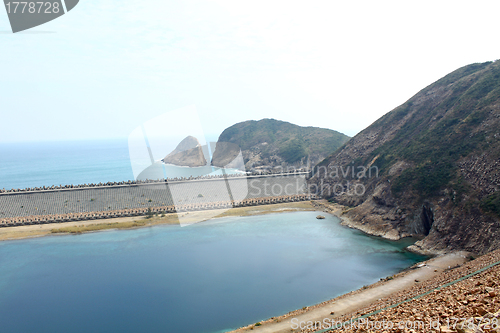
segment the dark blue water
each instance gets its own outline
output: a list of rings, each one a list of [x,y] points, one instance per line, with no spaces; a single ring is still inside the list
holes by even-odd
[[[235,218],[225,218],[197,224],[182,228],[178,226],[163,226],[123,231],[111,231],[73,236],[58,236],[0,243],[0,320],[2,332],[219,332],[249,324],[323,301],[378,280],[411,265],[423,258],[400,251],[402,244],[369,237],[357,231],[340,226],[336,218],[329,216],[323,220],[316,220],[317,211]]]

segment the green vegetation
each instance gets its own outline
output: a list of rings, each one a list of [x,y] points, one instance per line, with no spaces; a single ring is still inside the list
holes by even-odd
[[[481,208],[487,212],[491,212],[495,214],[499,217],[500,217],[500,191],[498,191],[488,196],[488,197],[482,200],[481,204]]]
[[[382,130],[396,126],[401,126],[392,138],[382,144],[370,154],[366,155],[357,164],[366,165],[377,156],[376,164],[381,174],[388,176],[388,172],[395,163],[402,160],[412,165],[400,175],[391,177],[393,193],[399,196],[404,193],[411,193],[419,201],[439,195],[444,188],[452,188],[457,194],[453,200],[460,199],[463,194],[468,192],[470,188],[465,180],[459,178],[458,161],[472,153],[479,154],[488,150],[493,151],[486,141],[486,134],[477,128],[489,117],[489,105],[500,102],[500,63],[474,64],[461,68],[426,88],[410,100],[381,118],[369,128]],[[421,102],[419,97],[434,94],[437,89],[448,89],[448,93],[441,93],[429,101]]]
[[[305,144],[305,142],[301,139],[292,139],[282,148],[280,150],[280,154],[284,159],[286,162],[291,163],[298,161],[307,155]]]
[[[244,152],[253,149],[258,149],[263,159],[268,158],[277,153],[285,161],[289,163],[294,163],[309,155],[317,155],[328,156],[349,140],[348,136],[333,130],[313,127],[302,127],[286,122],[273,119],[265,119],[258,121],[248,121],[236,124],[223,131],[219,138],[218,142],[226,142],[236,144]]]
[[[436,195],[441,188],[451,180],[454,167],[451,163],[439,161],[433,164],[434,162],[430,161],[415,168],[405,170],[400,177],[396,179],[392,188],[393,192],[398,194],[407,189],[408,184],[411,184],[420,196],[425,197],[430,197]]]

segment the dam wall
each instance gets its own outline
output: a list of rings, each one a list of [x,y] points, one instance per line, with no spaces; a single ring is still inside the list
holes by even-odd
[[[196,179],[164,182],[147,182],[143,183],[74,188],[63,188],[33,191],[0,193],[0,226],[9,226],[86,220],[117,217],[146,215],[150,209],[152,213],[171,213],[183,211],[226,208],[304,200],[310,200],[311,196],[307,192],[305,174],[281,174],[276,175],[203,179]]]

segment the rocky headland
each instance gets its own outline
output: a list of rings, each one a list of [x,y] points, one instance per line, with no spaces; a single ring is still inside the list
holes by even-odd
[[[198,140],[192,136],[188,136],[181,141],[175,149],[162,160],[165,164],[171,164],[179,166],[192,167],[198,167],[207,165],[207,161],[205,158],[202,147]]]

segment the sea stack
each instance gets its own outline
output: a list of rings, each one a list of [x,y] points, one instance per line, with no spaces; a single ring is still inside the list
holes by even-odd
[[[188,136],[181,141],[175,149],[162,160],[165,164],[171,164],[179,166],[196,167],[205,166],[207,162],[204,156],[201,144],[199,142],[194,136]]]

